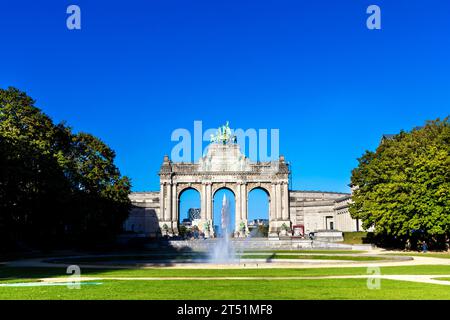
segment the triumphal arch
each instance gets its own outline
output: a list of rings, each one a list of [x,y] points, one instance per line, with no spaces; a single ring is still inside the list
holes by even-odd
[[[197,163],[174,163],[165,155],[159,174],[160,180],[159,203],[159,228],[173,235],[178,234],[179,204],[181,194],[186,190],[191,188],[199,191],[201,206],[201,222],[200,227],[208,236],[213,236],[213,204],[214,194],[219,190],[225,188],[233,192],[235,200],[235,236],[244,237],[248,234],[248,193],[258,187],[267,193],[269,201],[269,234],[278,234],[281,228],[291,227],[291,220],[289,206],[289,167],[282,155],[276,161],[264,162],[253,162],[241,153],[236,137],[232,135],[228,126],[224,126],[218,129],[217,135],[212,137],[206,153]]]

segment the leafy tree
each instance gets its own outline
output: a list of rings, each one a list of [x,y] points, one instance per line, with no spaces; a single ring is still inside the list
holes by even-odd
[[[185,238],[186,234],[187,236],[188,230],[186,227],[187,226],[182,225],[180,226],[179,227],[179,236],[183,238]]]
[[[108,146],[94,136],[83,133],[74,134],[64,123],[54,124],[50,118],[34,105],[34,101],[24,93],[13,87],[6,90],[0,89],[0,241],[3,246],[16,244],[46,247],[61,243],[78,243],[85,241],[111,240],[120,229],[123,222],[127,216],[130,203],[128,197],[130,190],[130,180],[126,177],[122,177],[114,162],[115,154]]]
[[[446,235],[450,235],[450,129],[449,119],[428,121],[424,127],[415,129],[410,132],[402,132],[391,139],[384,139],[375,152],[368,151],[360,158],[358,167],[352,171],[351,184],[354,189],[350,211],[353,218],[358,218],[362,220],[364,228],[374,227],[376,235],[401,243],[409,239],[414,243],[418,240],[425,240],[437,244],[443,244]]]

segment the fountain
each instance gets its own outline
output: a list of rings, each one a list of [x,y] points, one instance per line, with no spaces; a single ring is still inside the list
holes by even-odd
[[[231,263],[236,262],[236,253],[232,243],[230,240],[230,221],[231,223],[230,216],[229,203],[225,194],[222,203],[221,215],[220,236],[214,244],[210,251],[210,255],[209,262],[222,264],[227,263]]]

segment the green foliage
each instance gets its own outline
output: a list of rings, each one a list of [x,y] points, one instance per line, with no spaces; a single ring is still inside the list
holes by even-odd
[[[256,237],[267,237],[268,235],[269,227],[268,225],[260,224],[257,228],[257,232]]]
[[[185,227],[187,226],[181,225],[180,225],[178,229],[179,229],[179,236],[183,238],[184,237],[187,235],[188,231],[189,230]]]
[[[368,151],[359,159],[359,166],[352,171],[351,185],[355,187],[353,195],[353,203],[350,208],[350,212],[353,218],[362,219],[364,228],[374,227],[376,235],[383,235],[403,241],[409,238],[418,238],[428,240],[437,243],[442,243],[446,235],[450,234],[450,125],[447,119],[427,122],[424,127],[408,132],[402,132],[391,139],[383,140],[375,152]]]
[[[112,239],[120,229],[124,220],[127,216],[130,204],[128,197],[130,190],[130,180],[126,177],[122,177],[114,162],[115,154],[108,146],[94,136],[84,133],[75,133],[63,123],[55,124],[50,118],[34,105],[34,101],[24,93],[14,88],[4,90],[0,88],[0,246],[21,244],[34,247],[47,247],[70,242],[77,243]]]

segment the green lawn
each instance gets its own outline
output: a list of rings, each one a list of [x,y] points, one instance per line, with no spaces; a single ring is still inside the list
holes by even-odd
[[[202,299],[206,300],[219,299],[231,299],[235,300],[248,299],[380,299],[392,300],[397,299],[450,299],[450,290],[446,286],[399,281],[381,280],[381,289],[369,290],[364,279],[339,279],[315,280],[222,280],[200,281],[196,280],[178,281],[102,281],[101,285],[82,286],[78,289],[70,289],[64,286],[19,288],[15,287],[0,288],[0,299],[151,299]]]
[[[332,250],[272,250],[268,251],[246,251],[242,254],[236,254],[236,258],[240,257],[246,259],[256,258],[265,259],[265,258],[278,259],[284,258],[287,259],[318,259],[329,260],[333,258],[328,255],[332,254],[335,258],[332,260],[349,260],[360,261],[381,260],[386,258],[375,258],[368,256],[361,257],[345,256],[346,255],[362,253],[366,251]],[[58,263],[73,263],[108,262],[129,260],[131,261],[141,262],[159,260],[171,260],[180,261],[190,259],[207,259],[208,257],[207,253],[203,252],[195,252],[175,253],[153,253],[139,254],[117,255],[90,256],[72,257],[64,257],[53,259],[48,259],[47,262]],[[307,255],[309,254],[317,254],[315,255]]]
[[[65,286],[25,287],[0,287],[0,299],[187,299],[186,292],[189,292],[189,299],[450,299],[450,291],[448,286],[388,280],[381,280],[381,290],[367,290],[366,279],[322,279],[300,280],[275,280],[190,280],[176,281],[172,280],[156,281],[134,281],[100,280],[101,285],[81,286],[81,289],[70,289]],[[367,269],[362,267],[350,268],[323,268],[311,269],[307,268],[291,269],[176,269],[161,268],[141,269],[82,269],[82,276],[119,277],[198,277],[257,276],[274,277],[344,275],[367,275]],[[27,282],[37,278],[66,276],[65,268],[22,268],[0,267],[0,283]],[[450,266],[417,266],[381,267],[381,274],[422,274],[445,275],[450,274]]]

